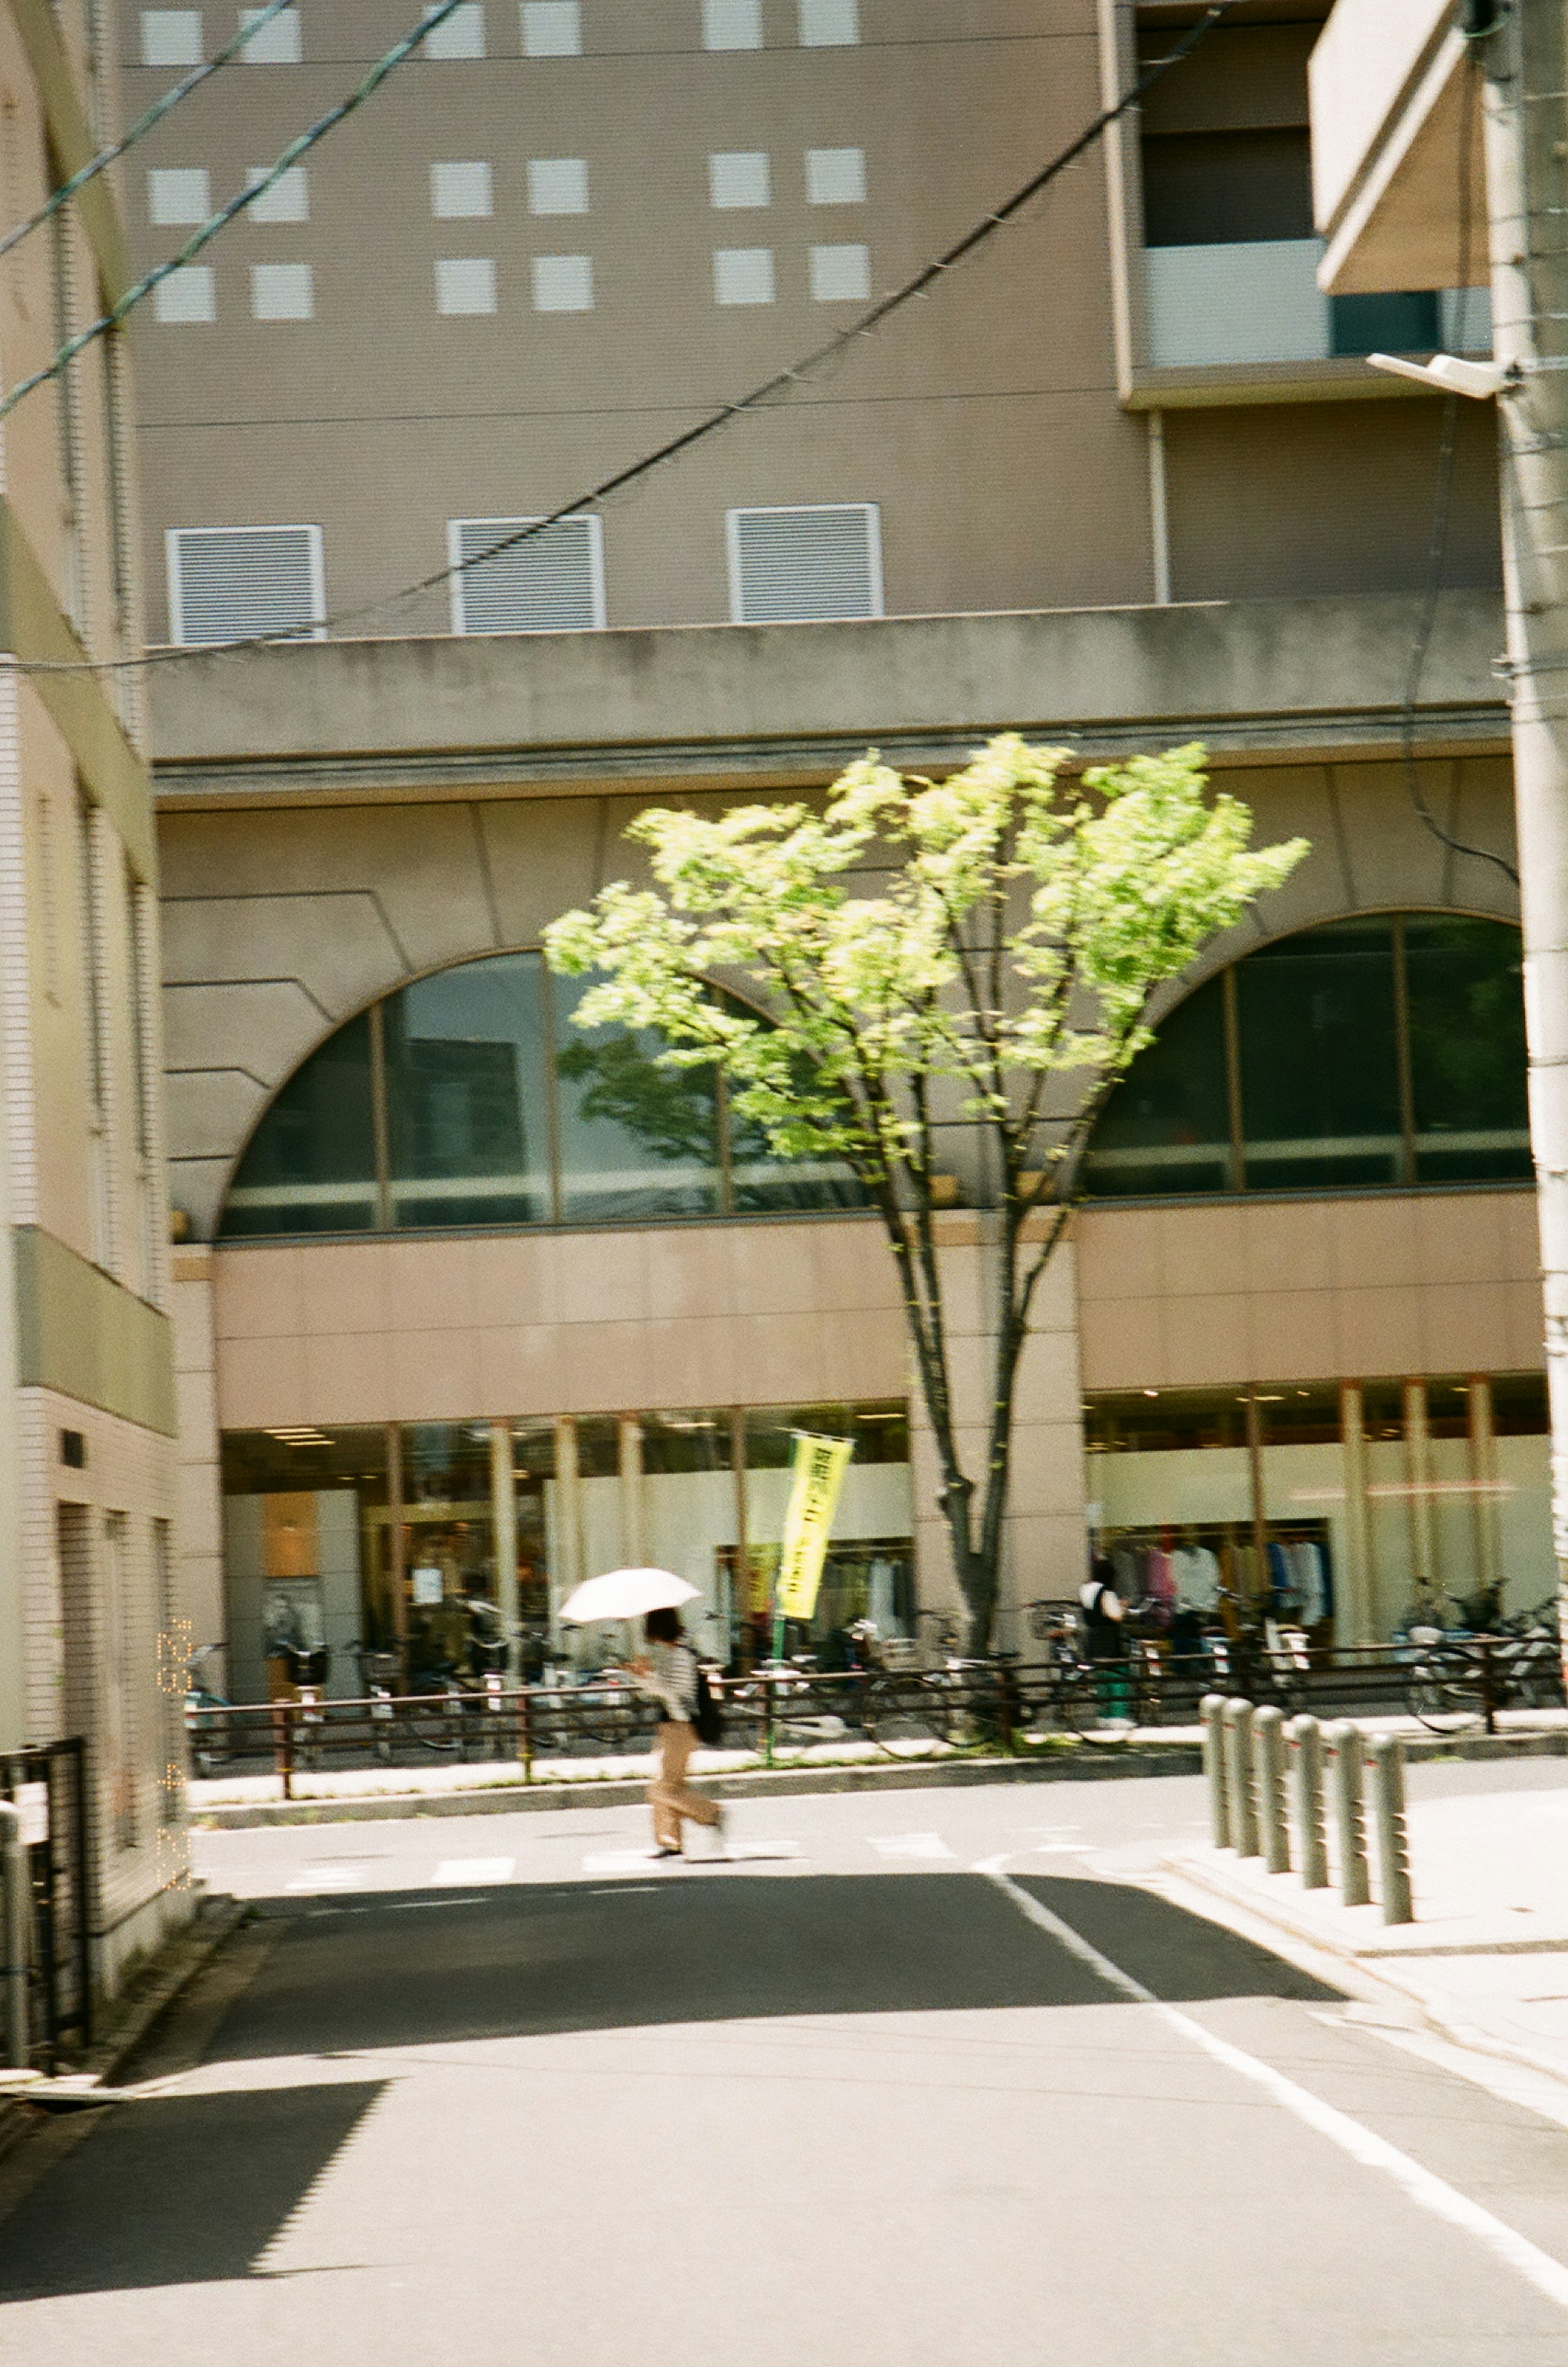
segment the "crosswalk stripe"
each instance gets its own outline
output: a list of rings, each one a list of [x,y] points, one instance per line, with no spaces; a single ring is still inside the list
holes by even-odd
[[[515,1858],[506,1857],[456,1859],[440,1862],[436,1868],[434,1879],[438,1886],[460,1886],[470,1884],[503,1883],[512,1879],[515,1870]]]

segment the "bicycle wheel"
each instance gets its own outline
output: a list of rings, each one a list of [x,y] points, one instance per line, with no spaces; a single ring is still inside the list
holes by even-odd
[[[864,1705],[863,1723],[868,1738],[893,1756],[907,1755],[921,1748],[948,1743],[951,1706],[940,1691],[920,1674],[885,1675],[874,1683]]]
[[[1480,1713],[1461,1689],[1423,1670],[1414,1676],[1407,1690],[1406,1704],[1409,1714],[1434,1733],[1453,1733],[1474,1722]]]

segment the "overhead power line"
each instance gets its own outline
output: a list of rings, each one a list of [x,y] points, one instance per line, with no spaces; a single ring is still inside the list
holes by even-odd
[[[378,61],[358,85],[294,141],[254,184],[241,192],[205,221],[175,255],[162,262],[131,286],[114,306],[61,346],[50,363],[17,384],[0,399],[0,420],[4,420],[29,393],[61,375],[84,350],[117,325],[152,290],[192,261],[232,220],[265,196],[291,167],[333,129],[364,104],[440,23],[452,15],[464,0],[442,0],[417,27]]]
[[[987,243],[1192,52],[1239,0],[1214,0],[1172,51],[1151,64],[1122,97],[1098,114],[1067,145],[943,252],[809,353],[574,498],[467,559],[460,559],[382,597],[288,631],[161,649],[132,659],[74,665],[45,661],[26,663],[25,672],[116,672],[310,639],[374,617],[448,583],[479,565],[604,502],[743,416],[775,406],[860,339],[874,334],[885,323]],[[374,72],[378,80],[457,4],[449,0]],[[160,272],[164,276],[221,228],[245,200],[236,200]],[[354,97],[303,138],[311,142],[375,85],[369,76]],[[123,300],[128,310],[156,280],[151,276]],[[296,142],[268,177],[274,179],[305,143]],[[28,387],[0,403],[0,418]]]
[[[10,230],[0,242],[0,259],[52,218],[79,191],[141,141],[180,103],[234,58],[285,8],[294,5],[294,0],[267,0],[266,6],[214,56],[169,90],[115,142],[102,150],[61,186],[30,219]]]

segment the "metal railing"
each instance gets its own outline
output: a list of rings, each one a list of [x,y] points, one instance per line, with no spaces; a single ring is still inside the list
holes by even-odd
[[[31,2055],[47,2070],[57,2067],[62,2041],[69,2036],[82,2048],[91,2041],[90,1884],[87,1823],[86,1748],[81,1738],[73,1738],[0,1755],[0,1796],[18,1809],[28,1886],[27,2012]]]
[[[774,1762],[779,1754],[861,1744],[897,1758],[924,1750],[1011,1753],[1143,1728],[1198,1726],[1202,1697],[1216,1691],[1293,1716],[1416,1715],[1440,1731],[1472,1720],[1493,1732],[1501,1708],[1561,1706],[1564,1695],[1555,1655],[1535,1638],[1472,1637],[1361,1648],[1269,1648],[1247,1638],[1207,1640],[1202,1649],[1179,1657],[1140,1641],[1124,1660],[1093,1663],[1064,1653],[1044,1662],[960,1661],[905,1669],[823,1671],[802,1666],[709,1679],[723,1717],[723,1746]],[[573,1760],[626,1756],[650,1749],[660,1709],[627,1683],[608,1679],[590,1683],[191,1708],[187,1735],[205,1773],[277,1774],[288,1798],[297,1773],[358,1768],[494,1762],[515,1765],[531,1784],[542,1763],[569,1775]]]

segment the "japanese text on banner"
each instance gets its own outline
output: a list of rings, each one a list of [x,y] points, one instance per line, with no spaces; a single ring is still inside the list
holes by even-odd
[[[846,1468],[853,1450],[853,1440],[798,1433],[794,1441],[794,1482],[785,1515],[778,1584],[777,1611],[780,1617],[807,1621],[814,1615],[830,1530]]]

